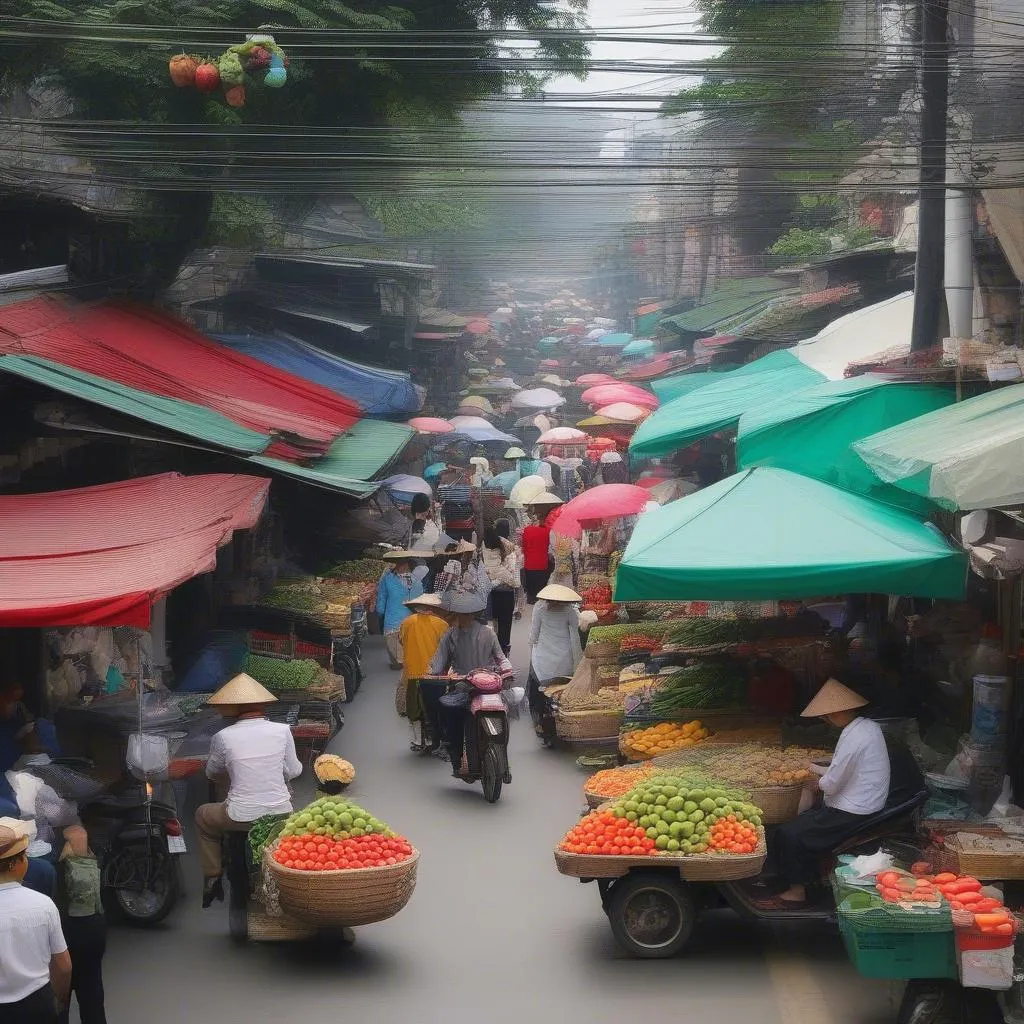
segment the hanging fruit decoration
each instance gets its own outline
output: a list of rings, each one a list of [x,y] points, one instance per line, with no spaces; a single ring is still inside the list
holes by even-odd
[[[215,60],[207,58],[199,59],[184,53],[169,59],[170,80],[178,87],[194,86],[200,92],[211,93],[223,86],[225,103],[233,107],[243,107],[246,101],[246,87],[258,84],[274,89],[281,88],[287,81],[288,57],[276,43],[272,35],[259,33],[247,37],[245,42],[231,47]]]

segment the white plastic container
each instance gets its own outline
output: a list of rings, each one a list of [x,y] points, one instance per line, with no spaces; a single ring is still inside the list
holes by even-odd
[[[1011,677],[1004,675],[974,675],[973,680],[972,723],[971,737],[973,743],[982,745],[1003,743],[1009,731],[1011,698]]]

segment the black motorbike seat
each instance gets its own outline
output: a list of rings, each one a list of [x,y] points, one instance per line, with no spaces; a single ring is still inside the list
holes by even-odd
[[[865,817],[862,825],[858,831],[874,830],[880,825],[905,817],[911,814],[925,803],[929,796],[928,790],[922,789],[913,796],[897,803],[887,804],[883,809],[876,813]]]

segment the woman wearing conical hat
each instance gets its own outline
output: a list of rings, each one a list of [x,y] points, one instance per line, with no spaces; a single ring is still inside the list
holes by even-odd
[[[221,846],[224,833],[230,831],[247,831],[251,823],[263,815],[289,813],[293,810],[288,783],[303,773],[291,731],[286,724],[268,721],[265,716],[266,706],[278,699],[251,676],[243,673],[234,677],[207,701],[225,717],[235,719],[234,723],[213,736],[206,771],[210,779],[226,775],[230,782],[226,801],[203,804],[196,811],[199,850],[204,878],[203,907],[209,907],[214,900],[223,900]]]
[[[803,717],[821,718],[842,731],[830,765],[818,781],[823,798],[822,805],[807,811],[778,829],[774,842],[779,874],[789,887],[775,899],[782,908],[797,907],[806,902],[806,886],[820,880],[820,866],[822,858],[863,827],[866,819],[882,810],[888,798],[890,785],[890,759],[885,739],[879,724],[859,714],[869,701],[834,679],[829,679],[802,713]]]

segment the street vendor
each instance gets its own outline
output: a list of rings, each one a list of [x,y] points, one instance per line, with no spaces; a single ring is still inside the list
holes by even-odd
[[[452,617],[452,624],[443,635],[429,667],[429,675],[467,676],[478,669],[496,670],[504,674],[513,672],[512,665],[504,654],[494,630],[478,621],[478,617],[486,605],[486,599],[472,592],[455,592],[445,600],[445,607]],[[441,725],[452,764],[454,776],[460,777],[467,707],[444,701],[441,710]]]
[[[776,898],[783,908],[798,906],[807,901],[806,886],[820,880],[820,858],[863,827],[865,818],[881,811],[887,803],[890,787],[890,758],[884,735],[878,723],[857,713],[869,702],[835,679],[829,679],[802,713],[802,717],[821,718],[842,731],[830,764],[817,783],[823,796],[823,804],[807,811],[778,829],[774,842],[779,874],[789,887]]]
[[[224,716],[237,721],[213,736],[206,771],[210,780],[226,775],[230,781],[226,800],[199,805],[195,816],[204,882],[202,902],[204,909],[224,897],[222,881],[222,839],[227,831],[248,831],[250,823],[266,814],[287,814],[293,810],[288,783],[302,774],[302,765],[297,756],[294,740],[289,725],[268,721],[265,716],[266,706],[278,699],[251,676],[243,673],[234,677],[207,701]]]

